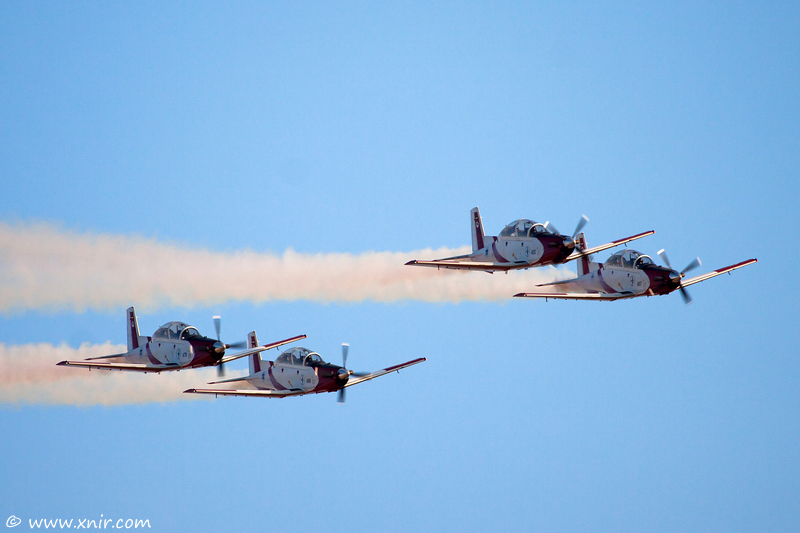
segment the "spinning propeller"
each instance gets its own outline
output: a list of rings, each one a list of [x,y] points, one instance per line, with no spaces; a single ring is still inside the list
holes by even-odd
[[[678,288],[681,292],[684,301],[687,305],[692,302],[692,299],[682,284],[682,280],[685,276],[686,273],[696,268],[702,264],[698,256],[680,272],[674,271],[670,273],[669,278],[672,282],[678,281]],[[672,269],[671,265],[664,249],[657,252],[662,258],[668,267]]]
[[[349,349],[349,344],[343,342],[342,347],[343,365],[337,376],[338,381],[342,382],[342,388],[338,392],[337,402],[341,404],[345,403],[345,390],[344,386],[348,381],[350,376],[360,376],[367,375],[364,373],[357,373],[351,370],[346,369],[347,357]]]
[[[585,226],[589,221],[588,217],[583,214],[570,238],[562,235],[556,228],[553,224],[548,221],[544,224],[545,228],[550,230],[556,235],[564,238],[564,244],[568,247],[574,249],[575,243],[574,239],[577,235]]]
[[[215,343],[213,348],[215,353],[219,354],[220,363],[218,366],[218,376],[224,376],[224,371],[222,359],[227,348],[243,348],[247,344],[243,342],[239,342],[231,344],[223,344],[221,341],[221,316],[218,315],[213,317],[218,343]]]

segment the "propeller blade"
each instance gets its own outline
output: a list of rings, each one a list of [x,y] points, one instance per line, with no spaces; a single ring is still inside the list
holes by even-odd
[[[217,315],[218,316],[213,316],[213,319],[217,336],[217,339],[220,340],[221,324],[221,316]]]
[[[681,285],[679,288],[685,304],[687,305],[691,303],[692,303],[692,299],[687,290]]]
[[[678,286],[684,303],[688,305],[692,302],[692,299],[688,292],[682,284],[682,280]],[[702,264],[699,257],[693,261],[680,273],[680,277],[683,278],[687,272],[696,268]],[[662,258],[667,266],[672,269],[671,265],[664,249],[658,251],[658,255]]]
[[[221,360],[220,363],[217,368],[217,373],[219,377],[224,376],[225,374],[224,370],[223,363]]]
[[[227,344],[226,347],[229,348],[239,349],[247,347],[247,343],[243,341],[240,342],[236,342],[231,344]]]
[[[583,214],[575,230],[572,235],[573,238],[582,230],[589,221],[588,217],[584,216]]]
[[[556,235],[561,236],[561,234],[556,228],[553,224],[548,221],[545,224],[545,228],[552,232],[552,233]]]
[[[698,267],[702,264],[699,257],[697,257],[688,265],[684,268],[682,272],[681,271],[682,276],[686,273]]]
[[[342,369],[346,370],[348,352],[349,352],[349,343],[342,343],[342,354],[343,364]],[[341,404],[345,404],[345,389],[343,386],[338,392],[337,403]],[[349,374],[353,374],[350,371]]]
[[[672,268],[665,251],[666,250],[662,249],[657,252],[657,253],[662,259],[669,268]]]

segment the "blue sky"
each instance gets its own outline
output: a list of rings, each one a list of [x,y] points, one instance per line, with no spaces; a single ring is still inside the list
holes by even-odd
[[[337,363],[342,342],[350,342],[349,366],[369,371],[424,355],[428,362],[350,389],[344,407],[331,394],[274,401],[247,399],[122,401],[109,406],[43,400],[52,389],[93,387],[89,377],[41,383],[22,399],[5,379],[0,417],[7,431],[0,466],[0,518],[77,518],[149,518],[153,530],[255,530],[297,528],[342,531],[516,530],[567,531],[789,531],[798,523],[800,367],[794,339],[798,317],[791,265],[797,264],[800,76],[800,9],[792,3],[676,3],[666,6],[536,3],[237,3],[35,4],[9,1],[0,6],[0,173],[3,201],[0,205],[0,339],[6,354],[43,343],[67,349],[125,342],[124,308],[136,304],[143,335],[174,319],[212,333],[212,315],[223,315],[223,336],[241,337],[254,328],[263,342],[305,333],[303,344]],[[586,213],[589,244],[656,229],[632,247],[651,255],[665,247],[675,267],[701,256],[703,272],[754,257],[759,263],[690,288],[695,303],[685,307],[678,295],[611,303],[551,302],[494,297],[389,298],[367,291],[366,296],[313,298],[306,290],[328,280],[325,264],[351,257],[362,267],[370,252],[402,254],[469,245],[468,211],[478,204],[488,234],[517,218],[552,221],[565,233]],[[235,270],[247,254],[282,258],[288,249],[298,253],[298,292],[272,298],[219,297],[233,283],[274,284],[275,272]],[[33,300],[8,273],[24,259],[28,274],[60,301]],[[108,254],[144,242],[142,254],[109,268]],[[177,285],[191,289],[190,297],[159,300],[153,295]],[[161,268],[173,275],[161,284],[135,277]],[[481,273],[468,273],[466,284],[503,283]],[[524,284],[543,273],[510,273],[505,281]],[[30,229],[45,227],[56,241],[28,239]],[[144,388],[165,377],[148,375],[126,383]],[[453,274],[429,271],[431,287]],[[34,369],[31,381],[54,370]],[[106,239],[115,246],[82,246]],[[108,380],[91,373],[99,389]]]

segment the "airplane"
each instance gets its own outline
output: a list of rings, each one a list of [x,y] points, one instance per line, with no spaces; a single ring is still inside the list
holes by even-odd
[[[686,287],[757,262],[757,259],[750,259],[698,276],[684,280],[686,273],[702,265],[698,257],[680,272],[673,270],[663,249],[658,252],[667,266],[656,265],[650,257],[632,249],[628,249],[611,255],[603,264],[591,262],[588,257],[583,257],[578,263],[578,278],[542,284],[536,287],[555,286],[562,292],[541,292],[519,293],[513,296],[518,297],[608,301],[645,296],[665,295],[679,289],[686,305],[692,301]]]
[[[479,208],[475,207],[471,211],[472,253],[463,255],[427,261],[411,260],[404,265],[413,266],[433,267],[440,269],[475,270],[491,273],[498,271],[507,272],[513,270],[565,263],[654,234],[652,230],[591,248],[576,251],[576,241],[584,235],[580,232],[589,219],[584,215],[580,220],[572,236],[563,236],[550,222],[540,223],[526,219],[515,220],[507,225],[498,236],[485,236]]]
[[[255,397],[280,398],[338,391],[338,403],[344,403],[346,388],[411,366],[426,361],[426,358],[419,358],[374,372],[366,373],[357,373],[346,368],[349,345],[345,343],[342,347],[343,357],[343,366],[338,366],[324,361],[318,353],[301,347],[296,347],[285,351],[274,361],[263,361],[259,353],[252,353],[249,358],[249,375],[242,377],[208,383],[213,384],[246,382],[253,388],[241,389],[217,389],[195,388],[185,390],[184,393]],[[256,331],[248,334],[248,346],[252,348],[258,346]]]
[[[302,335],[261,346],[252,346],[245,351],[225,356],[226,349],[233,347],[243,347],[244,343],[225,344],[220,341],[221,318],[217,316],[213,317],[217,335],[217,340],[202,336],[196,328],[179,321],[174,321],[163,325],[150,337],[140,335],[134,307],[129,307],[127,311],[127,343],[128,351],[124,353],[91,358],[81,361],[61,361],[56,365],[79,368],[160,373],[160,372],[212,366],[217,366],[219,375],[224,374],[223,367],[224,363],[266,350],[284,345],[308,337]]]

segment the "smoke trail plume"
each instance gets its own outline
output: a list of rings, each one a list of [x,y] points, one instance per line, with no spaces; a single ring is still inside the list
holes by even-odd
[[[166,372],[156,375],[125,372],[56,367],[56,363],[62,360],[81,360],[86,358],[125,352],[127,347],[107,343],[100,345],[84,345],[77,349],[65,345],[57,346],[46,343],[11,346],[0,343],[0,403],[67,405],[89,406],[94,405],[114,405],[172,401],[196,399],[196,395],[182,394],[184,389],[202,385],[216,377],[216,369],[195,369],[178,372]]]
[[[467,253],[469,248],[389,252],[303,254],[288,250],[281,254],[246,251],[224,253],[181,247],[139,237],[117,235],[81,234],[60,229],[45,224],[15,225],[0,222],[0,313],[40,309],[84,311],[88,309],[105,310],[135,304],[142,310],[171,306],[209,306],[234,301],[265,302],[275,300],[306,300],[322,302],[342,302],[418,300],[430,302],[456,302],[472,300],[504,300],[519,292],[529,290],[536,284],[569,277],[569,269],[548,267],[493,275],[475,272],[441,271],[434,269],[404,266],[409,259],[429,259]]]

